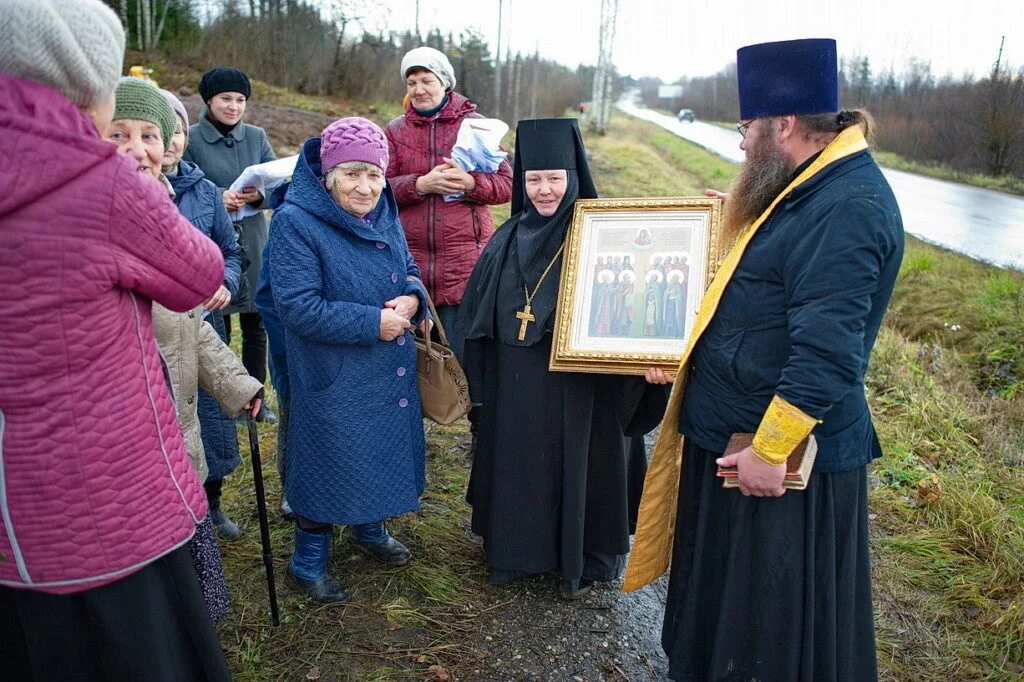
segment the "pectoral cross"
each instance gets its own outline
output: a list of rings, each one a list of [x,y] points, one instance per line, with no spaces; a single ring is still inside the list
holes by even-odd
[[[526,304],[523,310],[516,313],[516,317],[521,320],[521,324],[518,336],[518,340],[521,341],[525,340],[526,333],[528,324],[535,321],[535,317],[531,313],[531,304]]]

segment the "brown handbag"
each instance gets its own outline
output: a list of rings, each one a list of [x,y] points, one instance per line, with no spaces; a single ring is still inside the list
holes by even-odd
[[[465,416],[471,410],[468,382],[463,370],[448,345],[447,336],[432,301],[427,295],[427,302],[442,343],[431,342],[430,335],[415,334],[415,340],[417,351],[417,375],[423,415],[441,425],[449,425]]]

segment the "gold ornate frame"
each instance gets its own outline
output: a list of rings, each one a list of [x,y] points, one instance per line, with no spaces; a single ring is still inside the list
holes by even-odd
[[[718,245],[722,208],[721,200],[708,197],[680,197],[676,198],[614,198],[577,200],[565,247],[549,368],[553,371],[631,375],[643,375],[651,366],[675,371],[687,337],[680,339],[678,353],[590,349],[586,350],[571,347],[574,324],[573,311],[578,286],[587,280],[579,276],[584,233],[588,228],[588,216],[596,214],[625,213],[641,214],[630,218],[642,221],[645,214],[652,217],[668,212],[699,211],[707,214],[703,251],[700,255],[703,259],[702,275],[698,283],[700,292],[705,292],[713,277],[720,261]],[[695,284],[691,278],[689,286]]]

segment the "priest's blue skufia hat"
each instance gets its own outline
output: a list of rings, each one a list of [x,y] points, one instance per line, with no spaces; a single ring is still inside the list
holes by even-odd
[[[839,112],[838,66],[836,41],[832,39],[801,39],[757,44],[740,48],[737,52],[737,69],[741,121],[762,117]]]

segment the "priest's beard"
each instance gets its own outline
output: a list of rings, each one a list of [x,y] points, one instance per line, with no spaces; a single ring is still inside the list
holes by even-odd
[[[779,146],[775,121],[769,118],[764,125],[764,129],[754,145],[747,148],[745,161],[738,176],[730,186],[728,199],[724,204],[722,239],[721,243],[724,248],[732,244],[738,235],[764,212],[789,183],[794,169],[791,162]]]

